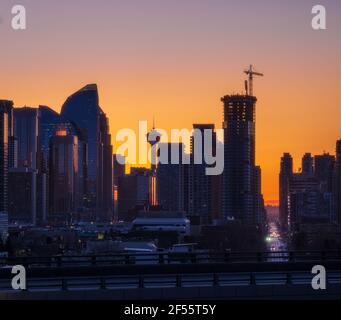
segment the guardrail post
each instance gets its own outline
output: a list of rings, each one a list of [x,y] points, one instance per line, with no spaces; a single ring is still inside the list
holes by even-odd
[[[61,267],[62,265],[62,258],[63,257],[59,256],[57,258],[57,263],[58,267]]]
[[[286,284],[288,285],[292,284],[292,277],[291,273],[288,272],[286,275]]]
[[[176,287],[180,288],[181,286],[182,288],[182,280],[181,275],[178,274],[176,277]]]
[[[127,255],[125,255],[125,264],[129,264],[129,256]]]
[[[294,261],[294,254],[291,250],[289,253],[289,260],[290,262]]]
[[[104,278],[101,278],[100,281],[100,289],[105,290],[106,288],[106,282]]]
[[[251,273],[250,276],[250,285],[255,285],[256,283],[256,278],[254,273]]]
[[[229,251],[225,251],[224,258],[225,262],[229,262],[230,258],[230,252]]]
[[[68,290],[67,283],[67,279],[63,278],[62,281],[62,289],[63,291],[67,291]]]
[[[144,280],[143,276],[140,276],[139,279],[139,288],[144,288]]]
[[[159,264],[164,264],[164,256],[161,252],[159,255]]]
[[[214,273],[213,278],[213,285],[215,286],[219,286],[219,278],[218,274]]]

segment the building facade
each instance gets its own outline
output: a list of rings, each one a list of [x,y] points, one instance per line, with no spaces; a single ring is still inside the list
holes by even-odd
[[[5,100],[0,100],[0,240],[4,243],[6,240],[8,233],[8,180],[9,158],[9,138],[12,134],[12,116],[13,102]]]
[[[96,84],[90,84],[79,90],[68,98],[62,107],[61,116],[66,119],[74,123],[84,136],[87,146],[87,159],[86,179],[87,183],[86,188],[86,193],[84,201],[85,206],[96,220],[103,220],[107,221],[112,219],[113,202],[112,181],[112,153],[111,138],[109,132],[108,120],[105,114],[99,106],[99,98]]]
[[[255,111],[256,97],[245,95],[227,95],[221,99],[224,105],[224,120],[223,124],[224,132],[224,163],[223,186],[223,215],[225,219],[237,219],[246,224],[254,224],[257,222],[255,209],[256,205],[255,182]]]
[[[288,225],[288,221],[289,211],[288,206],[289,186],[289,182],[293,174],[293,161],[292,156],[288,153],[284,153],[281,159],[280,165],[279,184],[279,215],[281,226],[285,229]]]
[[[58,222],[69,222],[75,215],[79,208],[79,201],[80,196],[78,186],[78,136],[68,135],[66,129],[57,129],[56,134],[50,140],[50,203],[50,220]]]

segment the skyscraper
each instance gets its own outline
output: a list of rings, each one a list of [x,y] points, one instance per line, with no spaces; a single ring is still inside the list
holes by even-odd
[[[328,193],[332,192],[332,184],[333,172],[335,164],[335,156],[325,153],[323,154],[314,156],[314,176],[319,180],[322,193],[323,192],[328,192]]]
[[[292,175],[289,182],[289,191],[288,208],[289,212],[288,223],[288,227],[290,231],[298,230],[299,225],[305,223],[311,224],[314,223],[326,223],[330,222],[331,216],[331,208],[329,204],[330,199],[325,197],[324,193],[321,193],[318,179],[313,176],[313,175],[305,173],[297,173]]]
[[[266,224],[266,212],[264,203],[264,199],[262,193],[262,180],[261,167],[259,166],[255,166],[254,173],[254,185],[255,201],[254,206],[256,223],[260,226],[265,226]]]
[[[10,221],[21,221],[25,223],[32,223],[41,222],[45,220],[47,208],[46,197],[46,178],[45,174],[42,170],[42,163],[40,141],[40,111],[38,108],[24,107],[22,108],[13,108],[13,131],[12,148],[14,148],[14,156],[11,165],[10,184],[12,188],[19,180],[31,190],[23,192],[22,197],[16,195],[12,195],[11,200],[9,214]],[[25,201],[28,206],[25,214],[23,204]],[[19,219],[22,212],[26,219]],[[31,205],[30,201],[36,201]],[[26,199],[22,198],[27,195]]]
[[[184,174],[183,170],[182,157],[184,150],[184,145],[181,143],[159,143],[160,150],[167,150],[168,156],[167,163],[159,162],[156,175],[157,179],[157,195],[158,203],[162,208],[162,210],[171,211],[184,211]],[[178,158],[180,160],[176,163],[172,163],[172,154],[178,153]]]
[[[37,173],[35,169],[27,168],[13,168],[9,169],[9,220],[12,224],[12,222],[19,223],[20,225],[25,224],[30,224],[35,225],[37,218]]]
[[[289,153],[284,153],[281,159],[280,167],[279,182],[279,208],[280,222],[282,227],[286,229],[288,222],[288,213],[289,215],[288,206],[289,186],[289,182],[293,174],[293,159]]]
[[[37,159],[38,161],[39,139],[39,120],[40,122],[39,110],[35,108],[24,107],[22,108],[13,108],[14,126],[14,136],[16,137],[18,145],[18,149],[17,163],[19,168],[30,168],[34,170],[38,170],[38,166]]]
[[[204,155],[205,147],[204,137],[206,132],[211,132],[211,144],[213,157],[216,153],[216,136],[214,124],[194,124],[193,127],[194,130],[191,139],[191,163],[189,169],[189,214],[191,217],[191,223],[194,224],[194,217],[200,218],[199,224],[207,224],[211,221],[214,204],[213,191],[213,176],[206,174],[206,169],[211,166],[207,163]]]
[[[150,179],[151,173],[149,169],[143,168],[132,168],[131,173],[127,175],[118,178],[118,212],[121,219],[125,219],[127,217],[127,213],[132,210],[137,206],[144,208],[147,210],[149,206],[149,193]]]
[[[256,97],[247,95],[226,95],[221,100],[224,104],[224,120],[223,124],[224,132],[224,163],[223,186],[223,214],[225,219],[234,218],[242,221],[243,223],[252,224],[256,223],[255,208],[255,183],[254,179],[255,161],[255,111]]]
[[[12,116],[13,102],[5,100],[0,100],[0,240],[4,242],[6,239],[8,232],[8,172],[9,150],[9,136],[11,136],[12,130]]]
[[[339,224],[341,224],[341,140],[336,141],[336,159],[333,177],[333,194],[334,214],[334,218],[333,220],[337,222]]]
[[[78,140],[78,166],[79,170],[78,175],[78,188],[80,196],[80,208],[83,208],[86,201],[87,180],[87,145],[86,136],[83,130],[79,129],[76,124],[65,118],[46,106],[39,106],[40,116],[40,144],[41,149],[40,151],[42,160],[40,169],[43,175],[45,174],[45,182],[41,181],[41,185],[46,185],[46,206],[50,207],[48,203],[50,198],[49,193],[49,166],[50,144],[50,140],[55,134],[56,130],[61,127],[65,129],[68,135],[73,136],[77,136]]]
[[[312,158],[311,153],[305,153],[303,157],[302,158],[302,172],[303,174],[312,175],[314,170],[313,169],[313,156]]]
[[[66,128],[59,128],[54,136],[50,140],[50,192],[50,220],[64,222],[68,221],[77,211],[79,206],[78,173],[78,137],[73,135],[68,135]]]
[[[89,84],[72,95],[68,98],[62,107],[61,114],[63,118],[71,121],[76,124],[83,134],[88,147],[87,154],[88,163],[86,175],[87,181],[87,192],[84,204],[97,220],[110,220],[112,217],[112,152],[111,140],[109,132],[108,120],[105,114],[99,106],[99,98],[96,84]]]

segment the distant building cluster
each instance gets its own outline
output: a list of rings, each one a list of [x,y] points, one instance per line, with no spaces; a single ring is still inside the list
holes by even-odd
[[[34,108],[28,107],[14,108],[12,101],[0,100],[0,164],[0,230],[2,239],[6,235],[9,224],[22,226],[53,225],[67,225],[74,221],[82,220],[89,221],[112,221],[113,211],[112,151],[111,138],[109,131],[108,119],[100,107],[97,89],[97,85],[88,85],[69,97],[64,104],[60,114],[45,106]]]
[[[302,159],[302,163],[299,172],[294,172],[293,165],[293,157],[288,153],[284,153],[281,159],[280,172],[279,178],[280,220],[283,229],[293,233],[301,230],[303,225],[314,225],[341,224],[341,139],[336,144],[336,156],[326,153],[313,156],[309,153],[305,154]]]
[[[224,159],[224,172],[220,175],[207,175],[207,168],[213,165],[207,163],[203,153],[200,164],[194,160],[198,153],[196,148],[203,150],[205,141],[200,145],[191,138],[190,153],[190,164],[185,164],[181,159],[175,164],[170,162],[154,164],[149,168],[129,168],[125,168],[123,156],[113,154],[108,119],[99,105],[99,98],[96,84],[86,86],[69,97],[63,105],[60,115],[47,106],[31,107],[13,107],[13,101],[0,100],[1,139],[0,148],[0,229],[2,239],[6,236],[9,226],[37,226],[68,227],[82,222],[109,223],[121,221],[131,221],[140,226],[138,230],[151,231],[177,230],[183,235],[188,235],[204,226],[211,225],[223,225],[230,221],[234,221],[243,225],[265,227],[266,214],[261,189],[261,168],[255,164],[255,107],[257,99],[251,95],[227,95],[222,98],[224,113],[223,125],[224,137]],[[185,148],[183,143],[161,143],[159,138],[154,141],[149,141],[148,136],[157,129],[154,128],[146,138],[151,145],[168,149],[168,156],[171,160],[173,151],[183,156]],[[215,156],[218,145],[214,124],[193,124],[194,132],[212,131],[212,155]]]
[[[172,152],[183,155],[186,147],[181,143],[165,143],[157,142],[160,149],[168,149],[168,163],[159,163],[150,169],[142,168],[134,168],[127,174],[122,161],[117,161],[118,155],[114,155],[114,174],[115,206],[119,220],[132,220],[141,211],[151,211],[156,210],[185,212],[191,223],[192,231],[201,226],[213,224],[218,225],[233,220],[238,220],[244,224],[264,227],[266,223],[266,215],[261,188],[261,168],[255,165],[255,110],[256,98],[248,95],[223,96],[224,112],[223,126],[224,130],[224,174],[211,176],[206,174],[206,169],[211,165],[206,163],[203,153],[201,161],[194,161],[194,156],[198,154],[194,148],[204,150],[203,141],[201,146],[194,142],[194,135],[191,139],[190,152],[190,164],[184,164],[181,160],[176,164],[171,164]],[[213,133],[211,143],[212,147],[212,154],[216,155],[217,142],[214,124],[193,124],[193,132],[203,132],[210,129]]]

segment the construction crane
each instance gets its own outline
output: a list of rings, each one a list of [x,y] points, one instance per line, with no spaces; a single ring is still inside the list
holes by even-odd
[[[248,75],[249,77],[248,81],[245,81],[245,85],[246,95],[254,96],[253,95],[253,77],[256,76],[264,76],[264,74],[262,73],[257,72],[253,70],[253,66],[251,64],[249,68],[250,69],[244,70],[244,73]]]

